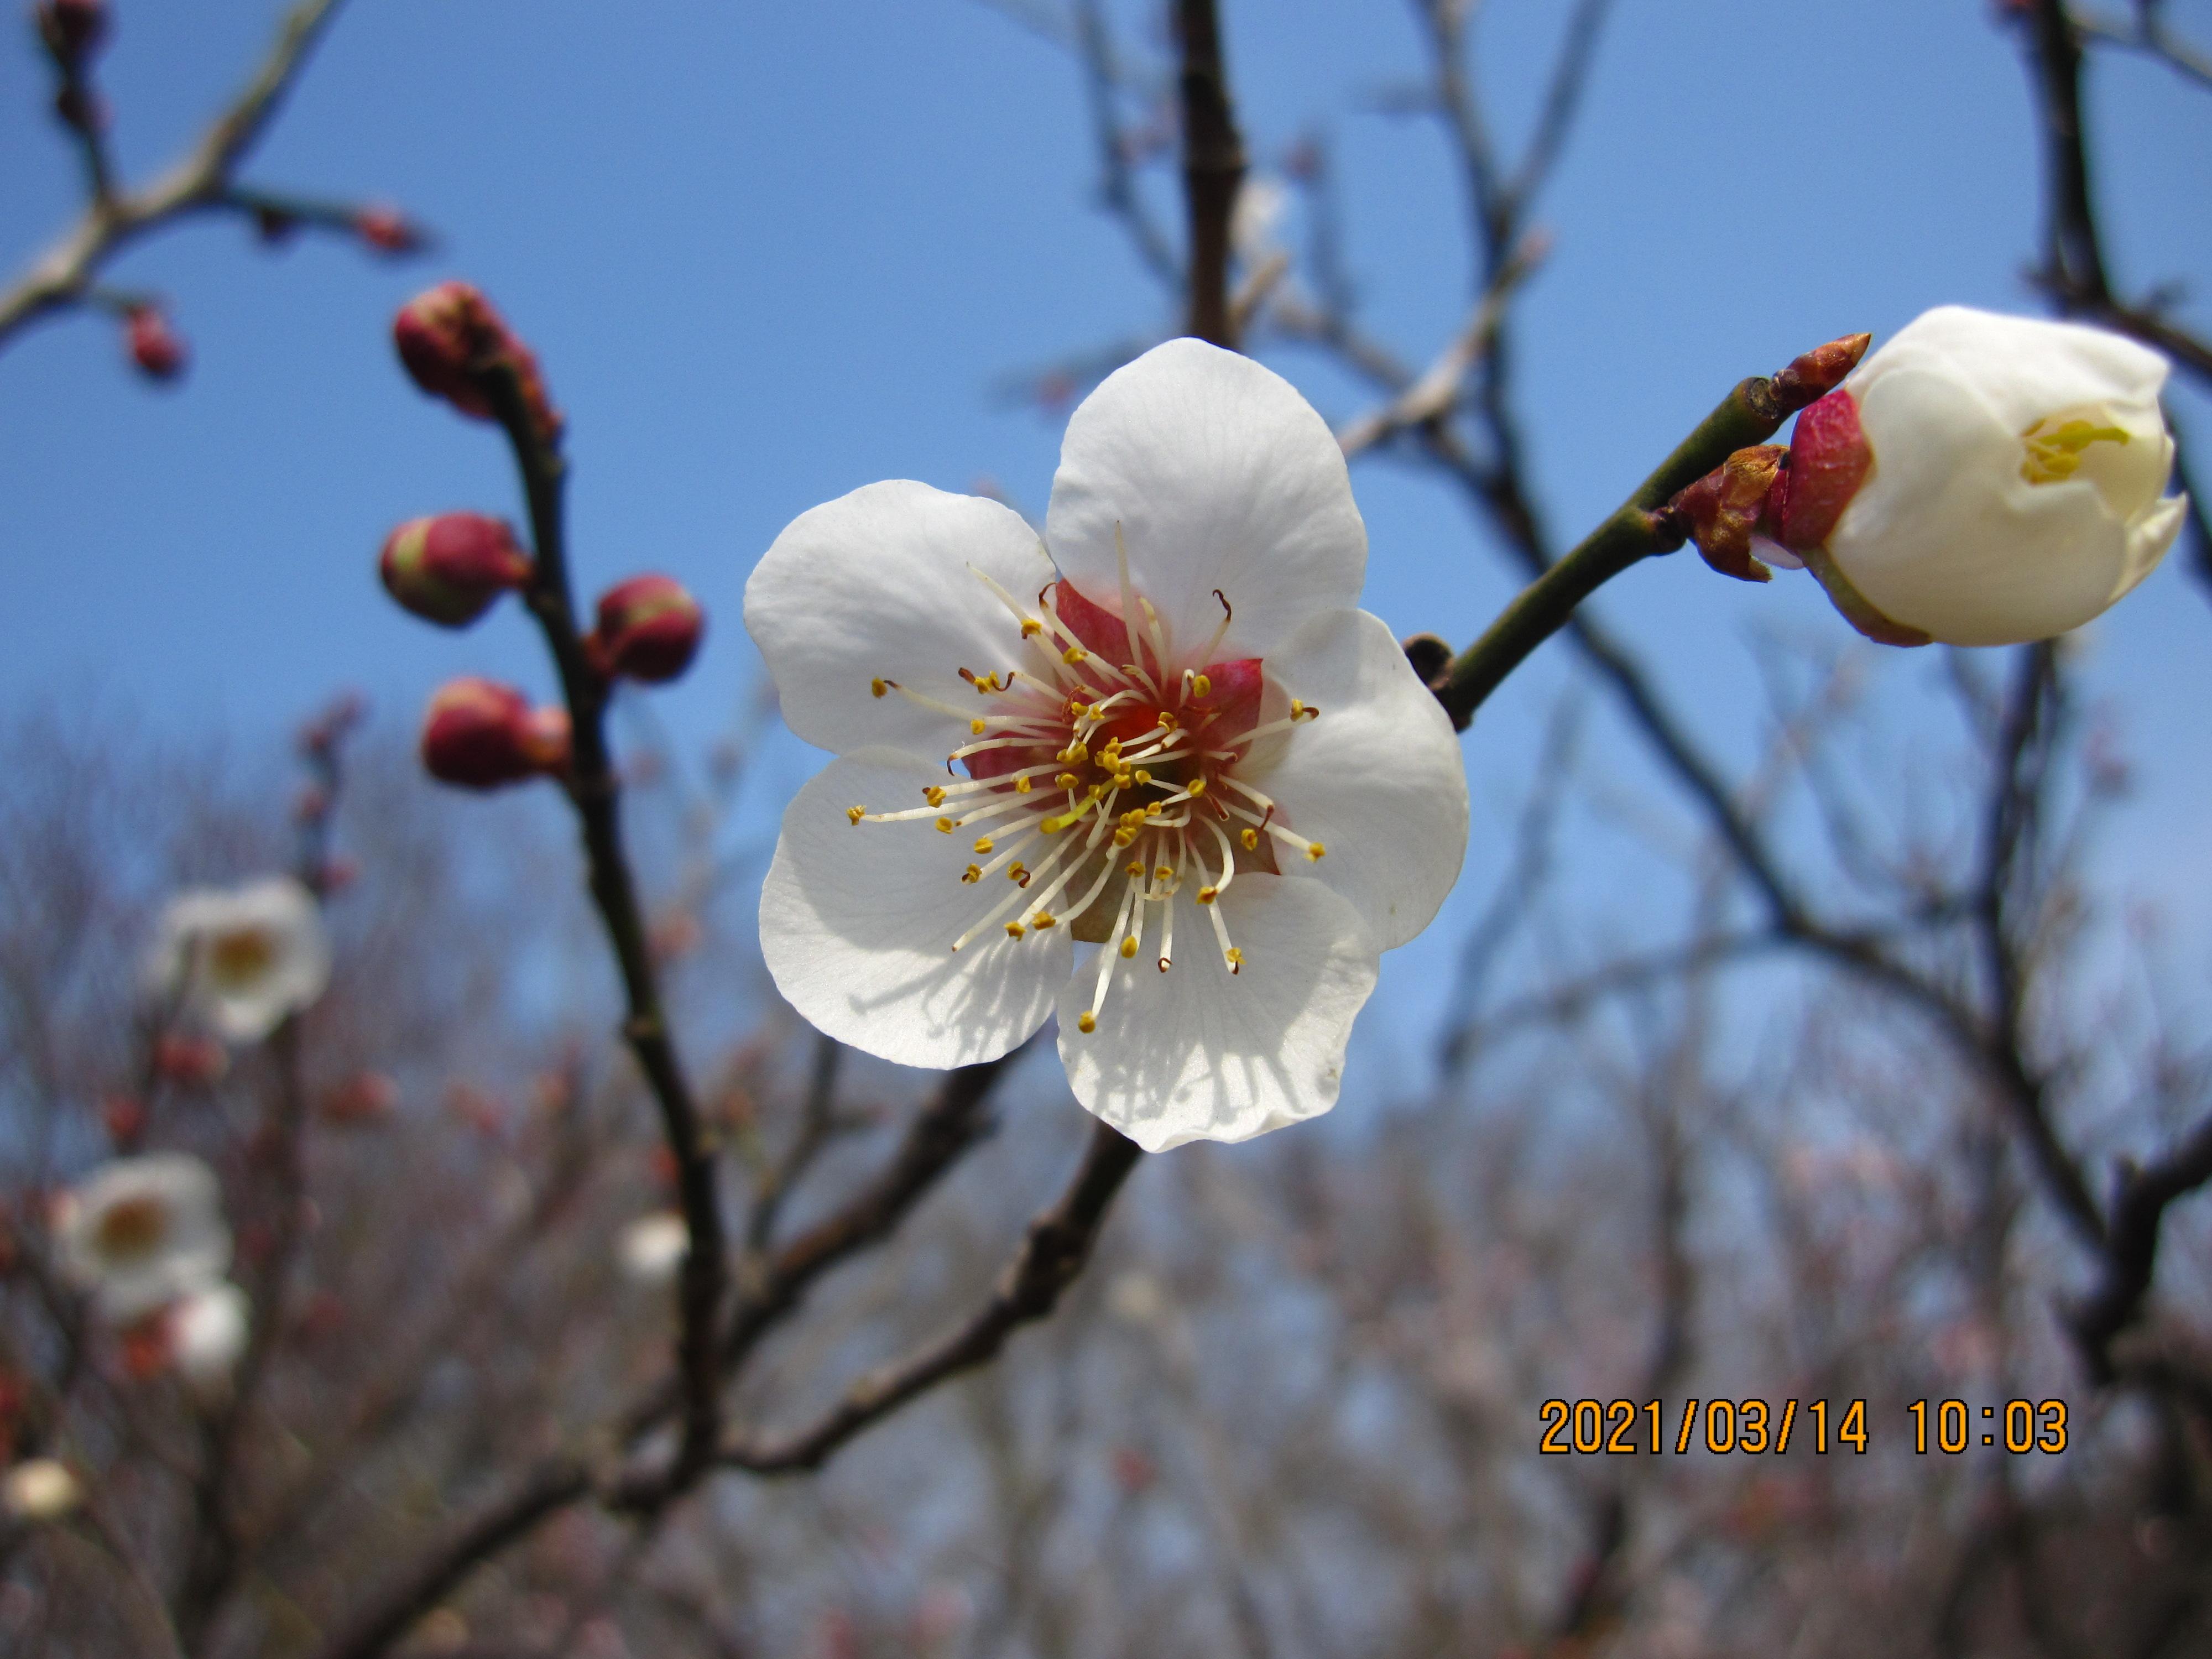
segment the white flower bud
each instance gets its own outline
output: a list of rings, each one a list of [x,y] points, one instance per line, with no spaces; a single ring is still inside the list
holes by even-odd
[[[1837,392],[1802,416],[1778,516],[1783,542],[1803,553],[1841,610],[1875,638],[1993,646],[2045,639],[2082,625],[2117,602],[2154,568],[2177,536],[2186,512],[2185,498],[2163,495],[2174,452],[2158,400],[2168,366],[2157,353],[2100,329],[1946,306],[1925,313],[1863,362]]]
[[[30,1523],[58,1520],[75,1510],[83,1499],[82,1487],[76,1477],[62,1462],[48,1458],[33,1458],[14,1465],[0,1480],[0,1504],[13,1518]]]
[[[690,1237],[684,1216],[670,1211],[649,1214],[629,1224],[618,1237],[617,1255],[624,1272],[634,1282],[646,1286],[672,1283],[690,1247]]]
[[[250,1302],[245,1291],[234,1284],[224,1282],[191,1292],[175,1304],[169,1311],[169,1334],[177,1372],[189,1388],[204,1398],[219,1398],[227,1389],[234,1370],[247,1346],[250,1330]]]

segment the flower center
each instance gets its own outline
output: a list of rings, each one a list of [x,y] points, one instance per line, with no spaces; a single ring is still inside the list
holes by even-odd
[[[152,1256],[169,1231],[167,1208],[157,1197],[143,1196],[121,1200],[102,1212],[94,1231],[95,1244],[100,1255],[117,1265],[130,1266]]]
[[[2023,479],[2033,485],[2071,479],[2080,469],[2091,446],[2103,442],[2126,446],[2131,435],[2120,427],[2069,411],[2040,419],[2022,435],[2025,455],[2021,470]]]
[[[967,722],[970,739],[946,757],[951,782],[924,787],[925,807],[892,811],[847,809],[854,825],[931,819],[937,832],[969,838],[973,857],[958,879],[983,890],[980,918],[949,945],[955,952],[994,927],[1017,941],[1066,926],[1075,939],[1103,945],[1093,1000],[1079,1028],[1091,1032],[1118,963],[1136,960],[1156,933],[1151,954],[1162,974],[1174,966],[1175,900],[1188,889],[1209,918],[1222,963],[1232,975],[1243,965],[1216,902],[1240,871],[1276,872],[1276,847],[1317,861],[1326,848],[1292,830],[1273,799],[1240,777],[1255,747],[1317,717],[1319,710],[1292,699],[1285,715],[1261,720],[1267,681],[1261,659],[1215,659],[1232,612],[1221,593],[1222,621],[1200,650],[1178,652],[1169,626],[1130,585],[1124,556],[1120,616],[1090,600],[1063,579],[1048,586],[1030,608],[978,570],[1019,629],[1008,638],[1011,666],[957,669],[981,701],[971,709],[957,708],[882,678],[870,683],[876,697],[898,694]]]
[[[249,988],[266,974],[276,958],[277,948],[274,937],[266,929],[247,927],[214,934],[206,945],[207,972],[217,990],[232,994]]]

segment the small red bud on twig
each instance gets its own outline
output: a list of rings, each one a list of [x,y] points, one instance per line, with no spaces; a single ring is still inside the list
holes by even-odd
[[[331,1091],[324,1100],[320,1112],[325,1120],[337,1125],[357,1126],[376,1121],[386,1117],[397,1108],[399,1097],[398,1085],[391,1077],[379,1072],[359,1073]]]
[[[512,331],[483,294],[471,284],[456,281],[439,284],[405,305],[394,320],[394,341],[404,367],[425,393],[447,400],[459,412],[479,419],[493,419],[494,409],[479,383],[479,377],[503,366],[515,374],[538,435],[549,441],[561,430],[562,419],[547,401],[535,356]]]
[[[534,569],[507,524],[479,514],[458,512],[411,520],[393,531],[385,542],[379,562],[379,576],[394,599],[410,612],[442,626],[459,628],[476,621],[503,592],[526,586]]]
[[[143,1102],[132,1096],[118,1095],[108,1098],[102,1106],[102,1122],[117,1152],[126,1153],[135,1149],[145,1133],[148,1121],[147,1110]]]
[[[704,629],[704,614],[693,596],[672,578],[657,574],[630,578],[606,592],[597,603],[597,628],[586,642],[586,652],[601,674],[608,678],[624,677],[654,684],[673,680],[686,670],[697,651]]]
[[[79,63],[104,43],[111,20],[106,0],[43,0],[34,9],[34,19],[40,33],[48,50],[58,60]]]
[[[71,80],[57,90],[53,103],[54,113],[63,124],[76,131],[89,136],[104,132],[109,125],[110,112],[106,100],[80,81]]]
[[[1719,573],[1747,581],[1767,581],[1772,572],[1751,554],[1753,533],[1767,533],[1763,524],[1768,495],[1787,452],[1778,446],[1765,445],[1738,450],[1721,465],[1679,493],[1664,510],[1697,544],[1706,562]]]
[[[1776,376],[1771,383],[1772,392],[1787,413],[1802,410],[1838,387],[1863,356],[1871,343],[1872,334],[1863,332],[1843,337],[1797,356]]]
[[[133,364],[146,378],[160,383],[173,380],[181,374],[188,357],[184,342],[170,326],[162,313],[155,306],[134,306],[125,313],[127,351]]]
[[[439,781],[459,787],[488,790],[561,769],[568,761],[568,735],[565,710],[532,710],[520,690],[472,676],[449,682],[433,696],[422,730],[420,750],[426,769]]]
[[[360,239],[378,251],[400,256],[420,250],[425,243],[422,233],[398,210],[383,205],[363,209],[354,216],[353,228]]]
[[[161,1036],[155,1043],[154,1070],[163,1079],[188,1087],[202,1087],[221,1079],[228,1070],[228,1054],[222,1044],[210,1036],[173,1032]]]

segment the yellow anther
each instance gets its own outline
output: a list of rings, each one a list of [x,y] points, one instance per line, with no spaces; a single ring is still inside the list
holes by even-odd
[[[1102,798],[1107,787],[1103,784],[1092,784],[1087,791],[1087,798],[1094,801]]]
[[[1079,647],[1071,647],[1062,653],[1062,660],[1065,664],[1072,665],[1085,660],[1088,653]]]
[[[1132,878],[1141,878],[1145,872],[1145,866],[1141,861],[1133,861],[1126,868],[1125,873]]]
[[[1256,829],[1249,827],[1240,832],[1239,840],[1243,848],[1249,851],[1256,850],[1259,843],[1259,835]]]
[[[1146,819],[1158,818],[1164,810],[1158,802],[1147,803],[1143,811]]]
[[[1307,854],[1310,860],[1316,862],[1325,856],[1326,848],[1317,841],[1308,844]]]
[[[1164,881],[1170,878],[1173,872],[1170,866],[1161,865],[1156,867],[1154,873],[1156,880]]]
[[[863,805],[854,805],[846,810],[849,823],[856,826],[860,824],[866,814],[866,808]]]
[[[1240,973],[1243,960],[1243,953],[1239,948],[1231,946],[1224,952],[1225,959],[1229,965],[1232,975]]]
[[[1208,786],[1205,778],[1198,778],[1191,781],[1187,787],[1188,793],[1194,798],[1202,797],[1206,793]]]
[[[1200,888],[1196,896],[1196,902],[1201,905],[1210,905],[1217,899],[1219,890],[1214,886],[1207,885]]]
[[[1320,711],[1316,708],[1297,699],[1292,699],[1290,717],[1293,722],[1302,719],[1306,720],[1316,719]]]
[[[974,844],[973,851],[980,855],[988,855],[994,849],[994,842],[988,835],[978,838]]]
[[[1136,769],[1133,775],[1135,783],[1139,786],[1150,785],[1153,781],[1152,775],[1147,770],[1140,768]]]
[[[1112,839],[1115,847],[1125,848],[1133,843],[1136,836],[1136,832],[1125,825],[1114,832]]]
[[[1021,636],[1024,639],[1034,637],[1043,632],[1042,623],[1034,619],[1024,618],[1020,628]]]
[[[1017,860],[1006,872],[1008,878],[1018,885],[1025,886],[1031,874],[1022,861]]]
[[[1025,929],[1019,921],[1009,921],[1005,926],[1006,933],[1010,938],[1019,939],[1024,936]]]
[[[966,868],[961,879],[963,884],[971,884],[980,882],[982,872],[980,866],[971,863]]]
[[[1089,758],[1089,751],[1084,744],[1078,742],[1072,744],[1059,758],[1067,764],[1081,764]]]
[[[1161,711],[1158,717],[1157,725],[1159,728],[1171,730],[1176,728],[1178,723],[1174,715],[1167,711]]]
[[[886,696],[889,688],[886,681],[881,678],[875,678],[871,680],[871,691],[873,697],[879,699]]]
[[[1054,779],[1055,787],[1063,789],[1071,789],[1076,787],[1080,781],[1073,773],[1063,772]]]
[[[1079,1015],[1078,1024],[1079,1031],[1087,1035],[1095,1031],[1097,1024],[1095,1017],[1091,1012],[1086,1011]]]
[[[1125,936],[1120,946],[1120,955],[1125,960],[1133,958],[1138,952],[1139,942],[1135,936]]]
[[[1027,776],[1023,776],[1017,779],[1015,784],[1016,793],[1025,794],[1032,792],[1032,780]]]
[[[971,734],[980,736],[984,733],[988,727],[988,721],[981,718],[971,719],[970,725]]]
[[[2087,420],[2075,417],[2052,428],[2050,418],[2035,422],[2023,435],[2027,454],[2021,469],[2023,478],[2033,484],[2063,481],[2079,471],[2084,452],[2094,442],[2107,441],[2124,445],[2130,441],[2130,434],[2114,425],[2098,426]]]
[[[943,787],[933,786],[924,787],[923,793],[927,804],[933,806],[942,805],[947,792]]]
[[[1197,673],[1193,676],[1191,688],[1193,694],[1197,697],[1202,699],[1210,694],[1212,686],[1209,678],[1202,673]]]
[[[951,834],[956,827],[953,820],[948,817],[940,817],[935,822],[935,825],[939,833]]]
[[[1056,918],[1047,912],[1040,910],[1031,917],[1030,926],[1040,932],[1049,929],[1056,925]]]
[[[1123,771],[1116,774],[1114,779],[1114,787],[1118,790],[1126,790],[1134,787],[1135,780],[1133,773]]]

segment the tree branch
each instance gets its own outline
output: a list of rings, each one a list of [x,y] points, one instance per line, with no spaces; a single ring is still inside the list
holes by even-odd
[[[2179,1142],[2145,1168],[2123,1161],[2118,1170],[2106,1235],[2102,1280],[2092,1296],[2072,1314],[2069,1323],[2096,1381],[2104,1384],[2118,1375],[2112,1354],[2112,1340],[2137,1316],[2153,1281],[2162,1222],[2168,1206],[2212,1180],[2212,1117],[2207,1117]]]
[[[1188,334],[1228,349],[1237,349],[1228,286],[1231,217],[1245,169],[1245,157],[1232,112],[1214,0],[1176,0],[1175,15],[1181,59],[1183,166],[1188,227]]]

